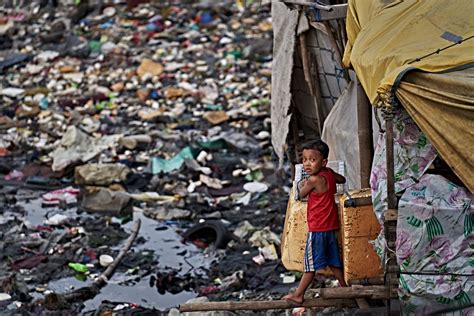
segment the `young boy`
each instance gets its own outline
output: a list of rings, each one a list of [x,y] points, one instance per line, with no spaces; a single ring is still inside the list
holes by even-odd
[[[336,183],[345,183],[346,179],[341,175],[326,167],[329,150],[328,146],[322,140],[308,142],[303,147],[303,168],[310,176],[303,185],[299,196],[304,197],[308,196],[307,209],[308,235],[306,244],[304,264],[304,274],[296,291],[281,298],[298,303],[302,303],[304,299],[304,293],[313,280],[316,271],[327,266],[331,269],[339,283],[343,287],[347,286],[343,278],[342,265],[339,254],[339,250],[336,238],[336,231],[339,227],[337,207],[334,197],[336,190]]]

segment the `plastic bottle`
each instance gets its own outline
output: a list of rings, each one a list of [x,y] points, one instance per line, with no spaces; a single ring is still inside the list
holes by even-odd
[[[84,273],[88,272],[88,267],[86,265],[79,263],[70,262],[68,265],[69,267],[77,272]]]

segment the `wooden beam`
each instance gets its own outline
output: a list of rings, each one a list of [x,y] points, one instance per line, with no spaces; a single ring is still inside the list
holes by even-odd
[[[384,279],[381,275],[381,277],[375,277],[363,279],[355,279],[350,281],[351,285],[362,285],[366,286],[371,285],[384,285],[385,283]]]
[[[296,307],[351,307],[356,306],[355,301],[350,299],[329,299],[316,298],[312,299],[306,299],[303,303],[299,304],[284,300],[264,301],[233,301],[213,302],[191,303],[187,303],[179,306],[179,312],[205,311],[216,311],[225,310],[229,311],[242,310],[253,310],[288,309]]]

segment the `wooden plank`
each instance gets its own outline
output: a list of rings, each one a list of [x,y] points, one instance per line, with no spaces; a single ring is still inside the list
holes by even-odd
[[[363,298],[378,299],[385,299],[389,298],[389,291],[388,287],[384,286],[375,285],[371,286],[353,285],[350,287],[328,288],[312,289],[308,290],[309,296],[318,294],[321,298],[328,299],[344,298],[347,299]]]
[[[179,306],[179,312],[205,311],[216,311],[225,310],[229,311],[242,310],[259,310],[282,309],[288,309],[296,307],[351,307],[356,306],[355,301],[350,299],[329,299],[315,298],[313,299],[306,299],[303,303],[299,304],[283,300],[267,301],[235,301],[213,302],[191,303],[184,304]]]
[[[385,283],[384,278],[382,277],[374,277],[370,278],[362,279],[357,279],[351,280],[351,285],[362,285],[366,286],[373,285],[384,285]]]

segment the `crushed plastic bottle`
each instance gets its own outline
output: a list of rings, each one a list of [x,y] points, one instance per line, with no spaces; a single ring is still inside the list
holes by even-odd
[[[71,261],[68,265],[69,267],[75,271],[80,273],[84,273],[88,272],[88,267],[84,264],[72,262]]]

